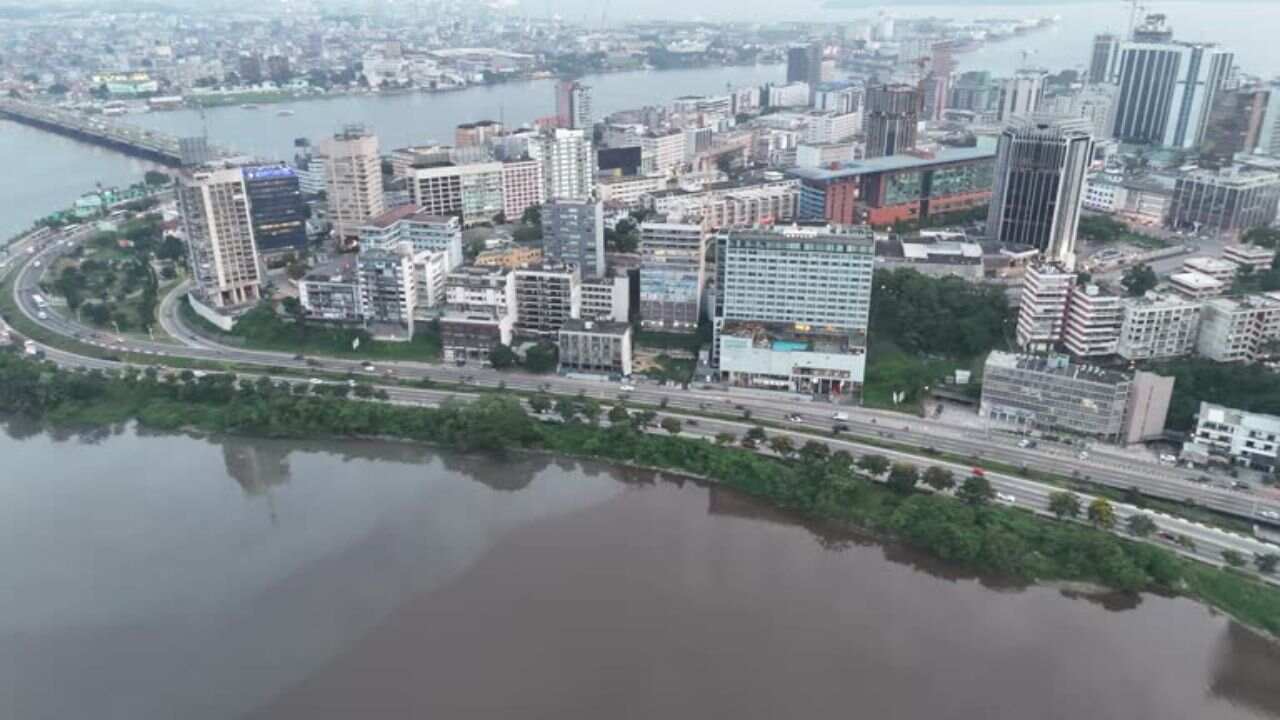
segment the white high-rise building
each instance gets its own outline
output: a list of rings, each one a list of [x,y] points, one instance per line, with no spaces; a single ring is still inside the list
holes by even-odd
[[[696,331],[701,310],[701,301],[706,279],[706,260],[708,233],[702,224],[647,222],[640,226],[641,239],[640,246],[641,261],[640,274],[640,316],[643,328],[659,331],[691,333]]]
[[[1123,321],[1123,303],[1121,297],[1107,293],[1095,285],[1073,286],[1064,323],[1063,342],[1068,352],[1076,357],[1108,356],[1115,353]]]
[[[529,155],[542,162],[546,200],[564,199],[569,200],[583,200],[591,195],[595,184],[596,158],[591,139],[582,129],[557,129],[550,133],[546,133],[529,142]]]
[[[504,214],[507,222],[519,222],[526,209],[543,204],[545,200],[545,186],[541,162],[533,159],[524,159],[503,162],[501,178]]]
[[[1142,33],[1135,41],[1122,44],[1119,72],[1119,94],[1117,98],[1114,133],[1116,138],[1126,143],[1149,144],[1182,149],[1194,149],[1202,142],[1215,97],[1229,78],[1234,58],[1232,53],[1207,44],[1175,42],[1170,39],[1171,32]]]
[[[378,138],[360,126],[349,126],[339,133],[321,140],[319,154],[324,157],[326,170],[326,198],[329,216],[336,236],[341,242],[352,244],[357,240],[359,227],[370,218],[380,215],[385,209]]]
[[[1094,144],[1090,125],[1086,121],[1045,116],[1013,117],[1000,136],[995,167],[994,187],[988,216],[987,229],[991,239],[1005,245],[1031,246],[1039,250],[1044,260],[1073,268],[1075,261],[1075,245],[1086,174],[1092,159]]]
[[[177,198],[197,293],[206,304],[218,308],[232,308],[256,302],[260,298],[261,270],[253,232],[253,226],[243,174],[238,166],[216,169],[199,169],[183,173],[179,179]]]
[[[1064,336],[1066,313],[1073,289],[1077,281],[1076,273],[1059,265],[1046,263],[1028,267],[1024,276],[1019,305],[1017,328],[1017,344],[1025,350],[1049,350],[1062,341]]]
[[[410,169],[408,179],[411,202],[427,213],[435,215],[459,215],[466,226],[491,221],[497,214],[505,212],[503,189],[504,163],[488,162],[457,165],[447,164]]]
[[[1042,97],[1044,81],[1047,75],[1046,71],[1038,69],[1019,69],[1015,75],[1002,81],[997,112],[999,121],[1006,122],[1015,117],[1026,117],[1034,114],[1038,111]]]

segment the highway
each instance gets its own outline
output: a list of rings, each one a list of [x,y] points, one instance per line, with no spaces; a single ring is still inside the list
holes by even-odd
[[[357,360],[322,358],[316,367],[290,354],[243,350],[220,345],[191,331],[176,311],[175,292],[164,298],[161,307],[162,325],[180,344],[125,339],[121,343],[109,333],[87,328],[49,309],[41,319],[32,297],[43,269],[88,234],[82,231],[79,235],[55,237],[28,254],[25,246],[14,248],[18,261],[0,269],[0,277],[11,271],[18,272],[13,294],[24,315],[48,330],[113,350],[155,357],[154,364],[161,365],[171,356],[263,367],[264,373],[239,373],[248,379],[272,374],[270,368],[347,373],[372,381],[389,374],[400,379],[429,378],[440,383],[511,388],[590,397],[608,403],[622,399],[656,408],[660,415],[675,417],[686,423],[685,435],[710,438],[721,432],[739,436],[762,420],[781,427],[767,429],[767,433],[789,435],[798,446],[813,439],[856,456],[875,454],[925,467],[934,465],[950,468],[960,479],[972,472],[969,464],[940,460],[923,450],[890,450],[873,443],[884,442],[957,454],[1080,477],[1124,488],[1135,486],[1148,494],[1180,500],[1185,498],[1246,517],[1280,505],[1270,500],[1193,483],[1179,470],[1134,461],[1116,462],[1095,449],[1083,460],[1066,446],[1019,448],[1013,440],[938,422],[885,412],[735,391],[711,386],[685,389],[638,382],[630,392],[611,382],[494,371],[489,369],[401,362],[381,363],[370,372]],[[1277,550],[1259,540],[1114,501],[1119,529],[1127,516],[1144,512],[1156,522],[1160,532],[1149,541],[1209,563],[1222,565],[1221,552],[1230,548],[1248,556]],[[1016,497],[1016,506],[1047,515],[1049,495],[1060,488],[1005,473],[986,472],[996,491]],[[431,407],[450,398],[468,398],[469,392],[385,385],[390,401]],[[49,360],[68,366],[108,369],[123,367],[126,363],[97,359],[42,346]],[[848,432],[832,438],[830,415],[837,410],[848,414]],[[1195,548],[1183,548],[1169,538],[1180,535],[1192,539]],[[294,375],[274,378],[286,382],[308,382]],[[1080,494],[1085,505],[1093,498]]]

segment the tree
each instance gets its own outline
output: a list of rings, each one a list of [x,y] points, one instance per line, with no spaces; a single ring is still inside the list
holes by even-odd
[[[301,260],[294,260],[287,265],[286,270],[286,275],[290,280],[298,281],[304,278],[307,274],[308,268],[305,262]]]
[[[1272,228],[1268,226],[1259,226],[1250,229],[1244,232],[1240,238],[1243,243],[1256,245],[1265,248],[1275,248],[1280,242],[1280,229]]]
[[[1128,532],[1135,537],[1146,538],[1156,531],[1157,527],[1156,523],[1147,515],[1142,513],[1135,513],[1127,518],[1125,522]]]
[[[889,472],[888,479],[888,485],[894,490],[902,494],[908,494],[913,491],[920,478],[920,473],[914,465],[907,463],[894,463]]]
[[[714,441],[716,445],[724,447],[732,444],[736,441],[736,436],[728,432],[721,432],[716,434]]]
[[[567,398],[558,398],[554,404],[555,411],[566,423],[571,421],[578,415],[578,406],[572,401]]]
[[[163,239],[159,247],[156,252],[157,257],[163,260],[177,261],[186,258],[186,247],[184,242],[175,236],[171,235],[166,235]]]
[[[623,404],[619,403],[614,405],[610,410],[606,416],[611,423],[618,424],[628,423],[630,419],[630,415]]]
[[[867,454],[859,458],[857,462],[858,467],[869,474],[876,477],[882,475],[890,469],[890,461],[883,456],[875,454]]]
[[[643,410],[633,414],[632,417],[633,424],[638,428],[645,428],[653,425],[657,418],[657,413],[651,410]]]
[[[529,405],[534,412],[541,414],[547,412],[552,406],[552,402],[546,394],[540,393],[530,398]]]
[[[1278,565],[1280,565],[1280,554],[1274,553],[1262,553],[1254,556],[1254,562],[1257,569],[1260,573],[1266,574],[1270,574],[1274,573]]]
[[[517,364],[517,357],[513,350],[507,345],[499,343],[491,348],[489,355],[490,362],[495,369],[509,369]]]
[[[784,458],[789,458],[795,451],[794,445],[790,438],[784,435],[778,435],[769,440],[769,446],[775,453]]]
[[[541,227],[541,220],[542,210],[541,205],[531,205],[523,211],[520,222],[524,225]]]
[[[949,469],[936,466],[931,466],[925,470],[923,477],[923,481],[926,485],[935,490],[941,492],[952,489],[956,485],[953,472]]]
[[[554,371],[558,362],[558,349],[554,343],[541,342],[526,351],[524,366],[526,370],[536,373],[545,373]]]
[[[170,176],[166,173],[154,170],[147,170],[144,175],[144,184],[155,187],[165,186],[169,184],[171,180]]]
[[[1139,297],[1151,290],[1158,284],[1158,278],[1149,265],[1143,263],[1131,267],[1126,270],[1121,280],[1121,284],[1125,289],[1127,294],[1132,297]]]
[[[1096,527],[1100,529],[1111,529],[1115,523],[1115,514],[1114,509],[1110,503],[1104,498],[1097,498],[1090,503],[1087,510],[1087,516],[1090,522]]]
[[[994,497],[995,492],[987,478],[982,475],[970,475],[960,486],[956,493],[957,497],[967,504],[974,506],[986,505]]]
[[[802,460],[807,463],[816,463],[824,461],[828,458],[830,451],[828,447],[824,443],[813,440],[809,440],[801,447],[799,452]]]
[[[1232,549],[1224,549],[1221,554],[1222,559],[1230,568],[1238,568],[1242,567],[1246,564],[1246,560],[1242,553]]]
[[[660,424],[662,428],[672,435],[677,435],[681,432],[683,423],[679,419],[672,417],[666,417],[662,419]]]
[[[596,425],[602,412],[602,408],[599,402],[593,399],[586,399],[578,401],[578,410],[587,420],[591,425]]]
[[[1073,493],[1065,491],[1050,492],[1048,506],[1049,510],[1060,520],[1067,518],[1074,518],[1078,517],[1081,510],[1081,505],[1080,498]]]

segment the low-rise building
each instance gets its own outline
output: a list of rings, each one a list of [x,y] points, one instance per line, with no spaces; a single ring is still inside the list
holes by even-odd
[[[559,371],[563,373],[581,373],[629,376],[632,371],[632,329],[629,323],[573,319],[568,319],[558,331]]]
[[[1200,407],[1193,441],[1185,445],[1182,454],[1190,460],[1208,463],[1215,458],[1229,463],[1271,472],[1277,465],[1280,454],[1280,417],[1234,409],[1202,401]]]
[[[1280,173],[1234,167],[1221,170],[1203,169],[1195,170],[1180,177],[1177,181],[1169,211],[1168,224],[1175,229],[1188,229],[1207,234],[1234,235],[1250,228],[1274,222],[1280,205]]]
[[[1151,360],[1166,360],[1186,356],[1195,351],[1201,316],[1201,303],[1172,294],[1149,293],[1139,298],[1125,298],[1124,303],[1123,318],[1116,353],[1128,361]]]
[[[1124,311],[1122,299],[1118,296],[1104,291],[1096,285],[1077,286],[1072,290],[1064,323],[1063,342],[1068,352],[1076,358],[1108,356],[1116,353],[1123,322]]]
[[[622,273],[611,276],[604,276],[593,278],[584,278],[581,285],[581,303],[580,316],[582,320],[591,321],[624,323],[629,321],[630,309],[630,279],[627,274]]]
[[[860,391],[865,373],[865,336],[858,331],[798,323],[739,321],[724,321],[717,331],[719,369],[725,381],[732,385],[825,395],[840,394],[855,394]]]
[[[959,277],[972,282],[981,282],[985,276],[984,251],[979,243],[969,241],[963,232],[943,231],[925,231],[911,236],[893,236],[885,242],[877,243],[877,264],[889,268],[909,267],[923,274],[935,277]]]
[[[581,318],[581,276],[578,268],[564,264],[546,263],[542,265],[523,268],[513,271],[516,306],[516,331],[527,336],[554,336],[567,320]]]
[[[414,253],[444,251],[447,255],[451,269],[461,266],[463,261],[462,228],[458,217],[436,215],[422,211],[412,205],[403,205],[391,209],[361,225],[358,231],[360,245],[363,250],[394,250],[407,242]]]
[[[597,192],[600,200],[606,204],[630,207],[639,207],[642,203],[645,196],[662,190],[666,187],[667,181],[666,177],[661,175],[638,175],[632,176],[619,175],[600,178],[597,183]]]
[[[362,320],[359,289],[354,257],[344,256],[341,261],[315,268],[299,282],[299,300],[307,319],[343,323],[356,323]]]
[[[1127,373],[1070,362],[1066,356],[1020,355],[996,351],[989,354],[985,365],[979,414],[984,418],[1025,428],[1060,431],[1117,442],[1139,441],[1158,435],[1156,428],[1162,432],[1172,391],[1172,379],[1141,372],[1141,379]],[[1142,396],[1131,403],[1131,396],[1140,382]]]
[[[1222,259],[1204,256],[1195,256],[1184,260],[1182,268],[1183,272],[1196,272],[1210,277],[1228,286],[1234,280],[1238,267],[1235,263]]]
[[[516,313],[514,275],[511,270],[501,267],[466,267],[450,273],[446,279],[446,310],[439,320],[444,360],[451,362],[472,360],[485,361],[494,345],[512,345]]]
[[[1196,349],[1201,356],[1219,362],[1253,362],[1265,354],[1266,346],[1280,338],[1280,292],[1231,298],[1214,298],[1204,302]]]
[[[1228,288],[1227,284],[1207,275],[1197,272],[1183,272],[1172,274],[1169,279],[1170,285],[1174,291],[1189,299],[1196,300],[1202,300],[1222,295]]]
[[[1275,260],[1276,253],[1274,249],[1264,248],[1256,245],[1234,244],[1229,244],[1223,247],[1222,254],[1223,260],[1233,263],[1239,268],[1251,268],[1253,272],[1265,272],[1271,269]]]

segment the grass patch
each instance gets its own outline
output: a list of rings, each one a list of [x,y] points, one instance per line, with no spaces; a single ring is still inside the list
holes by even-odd
[[[680,383],[690,382],[697,367],[696,360],[681,358],[674,358],[665,354],[660,354],[655,359],[657,367],[647,369],[642,373],[646,376],[661,381],[670,381]]]
[[[863,404],[868,407],[906,411],[918,408],[926,393],[924,387],[937,387],[953,378],[955,369],[970,369],[975,362],[971,359],[967,360],[936,357],[923,357],[906,353],[890,340],[885,339],[870,346],[862,396]],[[892,398],[893,392],[906,392],[906,399],[900,404],[894,405]]]

